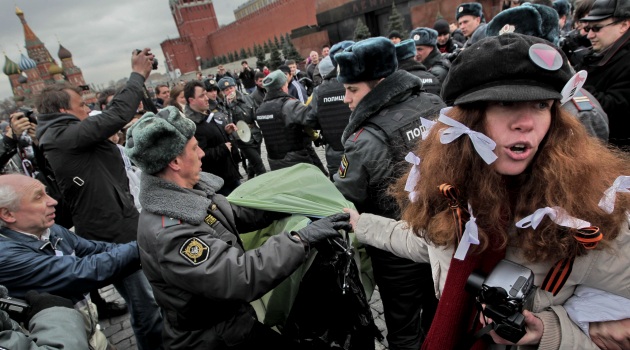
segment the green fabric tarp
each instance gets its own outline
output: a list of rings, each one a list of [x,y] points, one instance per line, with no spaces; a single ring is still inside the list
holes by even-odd
[[[310,221],[309,217],[323,217],[342,212],[344,207],[354,208],[353,204],[345,199],[330,180],[315,165],[299,164],[292,167],[269,172],[247,181],[234,190],[227,198],[230,203],[244,207],[292,214],[291,216],[278,220],[264,229],[240,235],[247,250],[254,249],[260,246],[272,235],[287,231],[296,231],[306,226]],[[313,252],[305,263],[280,285],[252,304],[256,310],[260,321],[270,326],[282,326],[298,293],[300,282],[316,252]],[[368,301],[371,296],[374,288],[371,262],[364,249],[356,240],[353,234],[349,234],[355,251],[355,261],[361,272],[361,279]]]

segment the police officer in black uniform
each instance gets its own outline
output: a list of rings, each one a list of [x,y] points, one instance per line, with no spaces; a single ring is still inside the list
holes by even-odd
[[[416,52],[416,46],[414,40],[408,39],[396,44],[396,55],[398,62],[398,69],[406,71],[420,78],[421,80],[423,89],[427,92],[437,95],[439,95],[441,88],[441,83],[436,76],[427,71],[426,67],[421,63],[415,60]]]
[[[271,170],[286,168],[300,163],[321,164],[321,161],[313,159],[315,152],[309,152],[306,147],[311,147],[311,138],[302,130],[306,126],[314,129],[314,124],[307,123],[309,108],[299,101],[288,94],[288,81],[286,76],[281,70],[275,70],[262,81],[267,93],[262,104],[256,111],[256,120],[265,137],[265,144],[267,151],[268,159]],[[326,174],[323,164],[320,168]]]
[[[334,177],[336,187],[349,200],[353,202],[359,211],[400,219],[399,207],[387,193],[387,187],[409,167],[403,159],[421,137],[419,117],[432,117],[445,105],[438,96],[422,92],[422,84],[419,78],[403,70],[397,70],[396,50],[394,44],[384,37],[377,37],[358,42],[335,55],[339,71],[338,79],[346,88],[345,101],[352,111],[349,123],[342,135],[345,152],[338,172]],[[422,312],[423,330],[427,332],[437,304],[434,294],[431,272],[429,264],[419,264],[384,251],[368,246],[368,251],[372,259],[374,273],[383,303],[388,333],[389,349],[419,349],[423,338],[420,325]]]
[[[242,121],[247,124],[251,133],[250,139],[246,142],[242,140],[238,139],[237,143],[241,154],[247,161],[246,171],[249,179],[264,174],[266,170],[261,158],[261,145],[263,138],[262,133],[255,120],[255,103],[251,97],[236,90],[235,80],[229,77],[224,77],[217,83],[224,96],[226,112],[230,118],[231,122],[236,123]]]
[[[334,174],[337,170],[344,152],[341,136],[348,123],[351,112],[348,106],[344,103],[345,91],[344,85],[337,81],[337,65],[333,55],[354,44],[354,41],[343,41],[332,46],[328,56],[321,61],[319,65],[319,71],[324,77],[322,83],[314,90],[310,104],[311,110],[310,114],[315,120],[316,128],[321,130],[319,141],[325,143],[326,147],[326,159],[328,171],[332,181]]]

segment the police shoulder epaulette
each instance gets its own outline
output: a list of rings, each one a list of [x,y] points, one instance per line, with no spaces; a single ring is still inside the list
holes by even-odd
[[[581,90],[577,90],[575,94],[572,99],[573,104],[575,105],[578,111],[589,111],[594,109],[594,105],[593,104],[590,100],[588,96],[586,96]]]
[[[361,128],[360,130],[355,133],[355,137],[353,138],[353,142],[356,142],[359,136],[364,130],[364,128]]]
[[[167,228],[181,224],[181,220],[176,219],[164,216],[162,216],[162,226],[163,228]]]

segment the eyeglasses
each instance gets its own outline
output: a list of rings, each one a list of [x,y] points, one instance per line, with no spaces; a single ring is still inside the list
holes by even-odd
[[[593,31],[594,33],[598,33],[602,28],[620,23],[620,21],[615,21],[604,25],[588,26],[584,26],[583,29],[586,33]]]

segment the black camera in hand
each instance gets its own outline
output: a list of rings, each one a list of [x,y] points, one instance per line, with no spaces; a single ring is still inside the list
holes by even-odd
[[[152,66],[152,70],[157,70],[158,68],[158,62],[157,58],[154,57],[153,59]],[[136,49],[136,54],[140,54],[142,51],[143,50]]]
[[[533,272],[528,268],[505,259],[500,261],[487,278],[480,274],[473,272],[467,279],[466,290],[476,296],[478,303],[486,305],[483,311],[484,316],[491,318],[494,323],[493,328],[499,336],[514,343],[518,342],[525,334],[525,320],[522,310],[531,307],[535,289]]]
[[[25,107],[20,107],[17,111],[23,113],[25,117],[29,120],[30,123],[37,124],[37,119],[35,118],[33,109]]]

